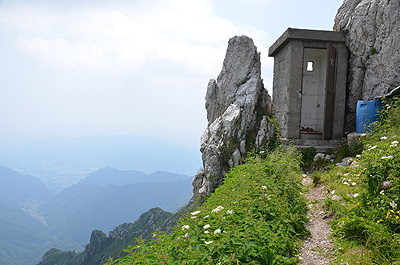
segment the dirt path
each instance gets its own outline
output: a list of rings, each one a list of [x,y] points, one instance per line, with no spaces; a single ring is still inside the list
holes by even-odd
[[[329,257],[333,252],[333,245],[328,239],[329,234],[331,231],[330,225],[327,223],[332,217],[326,215],[323,208],[325,197],[326,199],[326,188],[323,186],[314,187],[312,180],[308,175],[304,174],[302,184],[305,186],[309,186],[310,190],[307,195],[309,211],[308,216],[311,222],[307,223],[307,227],[312,234],[305,240],[304,246],[301,251],[300,256],[301,261],[300,265],[323,265],[332,263]]]

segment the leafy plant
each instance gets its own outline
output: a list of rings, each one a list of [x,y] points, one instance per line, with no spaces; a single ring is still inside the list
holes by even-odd
[[[349,146],[347,143],[345,144],[340,145],[335,151],[336,157],[337,160],[340,161],[344,158],[347,157],[354,157],[357,155],[361,154],[363,150],[363,144],[360,140],[360,142],[353,144]]]

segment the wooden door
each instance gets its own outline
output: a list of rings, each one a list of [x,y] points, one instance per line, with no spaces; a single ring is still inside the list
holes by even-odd
[[[328,59],[327,63],[326,82],[325,105],[324,117],[324,121],[323,140],[327,140],[332,139],[332,132],[333,116],[334,110],[335,88],[335,80],[336,58],[336,49],[328,42]]]

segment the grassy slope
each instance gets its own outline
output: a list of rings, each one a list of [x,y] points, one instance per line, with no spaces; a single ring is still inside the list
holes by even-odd
[[[262,264],[294,264],[298,262],[297,253],[299,239],[308,233],[305,227],[306,217],[306,202],[301,193],[299,158],[297,150],[289,150],[286,154],[282,151],[276,151],[270,154],[265,153],[255,157],[250,157],[246,163],[233,169],[227,174],[224,184],[217,189],[205,202],[201,207],[197,207],[193,212],[182,217],[173,231],[170,235],[158,234],[154,240],[147,244],[132,247],[130,255],[120,260],[120,264],[245,264],[249,263]]]
[[[359,165],[352,167],[344,167],[328,166],[323,170],[313,173],[314,180],[318,180],[330,190],[325,204],[327,210],[335,214],[335,219],[332,224],[336,246],[337,251],[335,259],[338,265],[346,262],[350,264],[400,264],[400,156],[400,103],[400,99],[395,99],[387,103],[381,123],[376,126],[374,132],[363,138],[361,142],[363,146],[362,153],[355,158]],[[385,182],[390,183],[387,189],[381,185]]]

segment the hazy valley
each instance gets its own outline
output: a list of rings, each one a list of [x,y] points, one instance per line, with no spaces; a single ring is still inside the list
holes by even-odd
[[[79,139],[54,139],[37,142],[16,150],[1,150],[0,155],[0,246],[0,264],[38,264],[44,253],[52,248],[67,250],[83,251],[85,244],[89,243],[93,229],[107,233],[122,224],[134,222],[142,214],[152,208],[159,207],[161,212],[174,212],[187,203],[192,196],[192,175],[171,173],[162,170],[192,172],[196,170],[196,155],[183,152],[182,148],[164,145],[159,142],[152,142],[151,138],[129,137],[95,137]],[[157,161],[161,167],[153,171],[157,166]],[[188,163],[178,163],[179,159]]]

